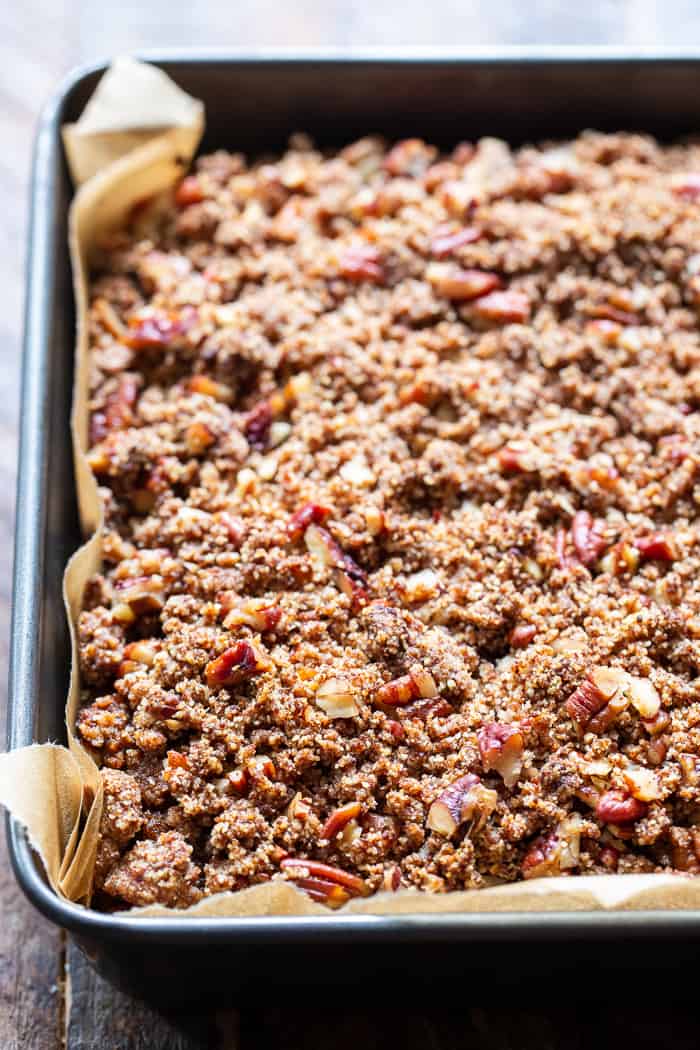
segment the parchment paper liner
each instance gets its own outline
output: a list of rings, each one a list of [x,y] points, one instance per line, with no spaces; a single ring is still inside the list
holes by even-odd
[[[0,756],[0,801],[26,826],[31,842],[43,860],[51,884],[58,894],[80,904],[89,904],[102,799],[99,771],[73,735],[79,692],[74,630],[85,582],[101,565],[100,533],[102,514],[96,483],[84,457],[87,432],[87,273],[91,249],[103,234],[118,227],[136,202],[167,189],[179,179],[195,154],[204,126],[203,105],[185,94],[159,70],[128,59],[117,59],[101,82],[78,124],[64,128],[64,142],[72,174],[79,188],[70,210],[70,245],[78,319],[72,425],[78,500],[83,531],[92,538],[71,558],[64,576],[64,596],[71,627],[72,657],[70,689],[66,707],[68,748],[52,744],[35,745]],[[348,902],[344,914],[399,914],[467,912],[681,909],[700,908],[700,878],[667,875],[608,875],[542,879],[498,887],[439,895],[406,890]],[[288,883],[274,882],[233,893],[219,893],[182,912],[155,905],[122,913],[134,917],[329,915],[327,910]]]

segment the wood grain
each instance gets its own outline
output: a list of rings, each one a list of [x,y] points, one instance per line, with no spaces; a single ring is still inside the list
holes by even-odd
[[[28,172],[33,128],[40,107],[63,74],[74,65],[113,53],[165,47],[363,46],[417,44],[424,46],[553,43],[683,45],[700,40],[700,7],[695,0],[605,0],[601,4],[574,5],[565,0],[501,0],[497,5],[471,0],[446,0],[434,5],[421,0],[309,0],[300,5],[279,0],[119,0],[24,0],[20,3],[0,3],[0,182],[0,284],[3,308],[0,312],[0,660],[6,661],[10,595],[14,476]],[[165,1050],[296,1048],[377,1049],[389,1046],[440,1048],[571,1048],[618,1045],[696,1047],[693,1012],[674,1009],[671,1042],[667,1012],[638,1010],[631,1016],[612,1009],[525,1012],[468,1007],[446,1013],[428,1009],[371,1011],[354,1009],[326,1014],[317,1010],[243,1011],[239,1027],[235,1014],[168,1019],[116,992],[95,975],[83,957],[26,905],[9,872],[3,839],[0,843],[0,1047],[4,1050]],[[0,714],[5,715],[4,674],[0,678]]]

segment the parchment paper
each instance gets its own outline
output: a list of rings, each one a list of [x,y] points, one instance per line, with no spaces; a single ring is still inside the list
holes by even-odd
[[[72,641],[71,683],[66,708],[68,747],[38,744],[0,756],[0,800],[25,826],[58,895],[89,906],[102,799],[99,771],[72,733],[80,694],[74,632],[85,582],[101,566],[101,509],[96,483],[84,457],[87,444],[87,283],[90,255],[99,238],[120,226],[135,203],[171,187],[183,175],[197,148],[204,126],[203,105],[182,92],[162,71],[126,58],[117,59],[101,81],[78,123],[63,129],[65,148],[77,191],[70,213],[70,245],[78,319],[72,421],[79,511],[87,542],[72,558],[64,575],[64,594]],[[506,886],[440,895],[407,890],[349,901],[343,912],[358,914],[400,914],[492,911],[570,911],[594,909],[700,908],[700,879],[679,875],[608,875],[541,879]],[[216,894],[181,912],[158,906],[127,910],[128,916],[173,916],[328,915],[328,909],[312,901],[288,882],[274,882],[238,892]],[[234,128],[230,147],[235,148]]]

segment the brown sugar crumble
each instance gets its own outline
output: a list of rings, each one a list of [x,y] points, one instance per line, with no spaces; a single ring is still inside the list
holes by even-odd
[[[545,875],[627,872],[700,872],[700,325],[700,144],[663,147],[646,136],[586,132],[570,143],[513,149],[489,137],[444,154],[417,139],[393,145],[368,137],[328,155],[297,135],[282,158],[253,163],[224,151],[202,157],[170,198],[136,209],[130,227],[105,243],[90,287],[91,409],[89,459],[105,501],[104,572],[89,582],[79,625],[83,697],[78,734],[102,769],[106,796],[95,879],[96,907],[159,903],[182,908],[206,895],[276,879],[292,880],[314,899],[336,907],[354,896],[409,886],[439,892]]]

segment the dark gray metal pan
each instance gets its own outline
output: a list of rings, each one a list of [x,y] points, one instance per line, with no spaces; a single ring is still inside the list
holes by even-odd
[[[58,899],[48,885],[19,825],[9,820],[11,863],[26,895],[53,922],[71,932],[100,971],[139,994],[171,1003],[239,1001],[242,995],[266,997],[294,987],[360,983],[386,1003],[386,990],[400,980],[404,988],[438,981],[459,984],[458,996],[444,1001],[461,1004],[465,987],[511,984],[529,993],[544,979],[570,982],[575,970],[595,965],[596,969],[655,969],[676,985],[700,946],[700,912],[603,912],[372,917],[221,919],[154,919],[141,921],[93,912]],[[205,101],[208,121],[204,148],[225,147],[253,152],[278,150],[294,130],[308,131],[326,146],[374,131],[393,136],[419,135],[444,144],[489,133],[517,142],[571,135],[586,127],[648,131],[667,139],[700,130],[700,51],[672,54],[530,50],[482,51],[460,55],[377,55],[348,58],[331,55],[156,54],[144,56],[158,63],[187,91]],[[69,431],[74,319],[65,225],[71,192],[60,141],[60,125],[77,117],[105,67],[99,65],[74,72],[43,111],[35,146],[26,308],[10,676],[9,747],[65,738],[63,715],[70,655],[61,595],[61,577],[66,560],[79,543]]]

